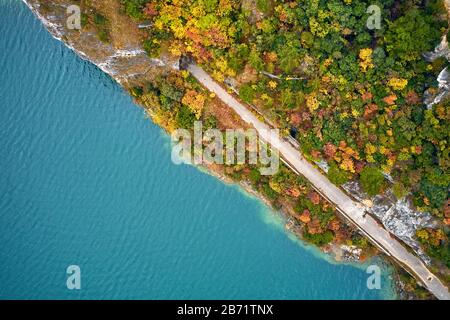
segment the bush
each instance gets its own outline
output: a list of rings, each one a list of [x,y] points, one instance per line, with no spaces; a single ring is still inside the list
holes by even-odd
[[[356,236],[353,236],[351,240],[352,240],[352,244],[361,248],[367,248],[369,246],[369,242],[368,242],[367,238],[364,237],[359,235],[354,235]]]
[[[360,175],[361,181],[362,186],[364,190],[368,195],[373,196],[379,194],[385,186],[385,179],[383,175],[376,167],[370,167],[366,166],[362,171]]]
[[[143,8],[143,4],[148,1],[142,0],[122,0],[122,2],[126,14],[131,17],[138,20],[143,19],[145,17],[142,11]]]
[[[81,13],[81,27],[83,28],[88,24],[89,20],[88,14],[87,16],[85,13]]]
[[[337,185],[341,185],[347,182],[348,181],[348,177],[346,172],[340,169],[339,168],[336,164],[333,164],[329,169],[328,173],[328,177],[333,184]]]
[[[261,178],[261,174],[259,170],[255,168],[251,170],[249,174],[249,178],[251,182],[253,185],[257,185],[259,182]]]
[[[275,200],[279,197],[278,196],[277,192],[272,189],[268,184],[264,184],[262,187],[263,194],[270,200]]]
[[[311,234],[305,231],[303,235],[304,239],[318,246],[322,246],[327,244],[333,241],[334,237],[332,232],[328,230],[323,233],[313,234]]]
[[[94,16],[94,23],[98,26],[102,26],[106,25],[108,21],[106,17],[98,13],[97,12]]]
[[[181,105],[178,112],[176,116],[176,121],[179,128],[188,129],[192,128],[196,119],[195,116],[186,105]]]
[[[107,26],[108,24],[108,19],[104,16],[98,13],[96,13],[93,18],[94,23],[97,27],[97,31],[98,31],[97,35],[99,39],[103,42],[109,42],[109,34]]]
[[[264,13],[268,13],[270,11],[271,5],[270,0],[257,0],[256,3],[257,8],[260,12]]]
[[[398,199],[400,199],[406,196],[408,192],[404,185],[400,182],[398,182],[394,184],[392,189],[393,193],[396,197]]]
[[[99,31],[98,32],[98,36],[101,41],[107,43],[105,42],[109,42],[109,35],[106,30],[101,30]]]
[[[253,99],[254,101],[255,94],[254,90],[250,85],[246,84],[245,84],[241,86],[239,90],[239,95],[244,102],[248,103],[252,103]]]
[[[146,39],[143,43],[143,47],[144,49],[150,57],[158,57],[160,54],[160,45],[152,41],[154,40],[151,39]]]

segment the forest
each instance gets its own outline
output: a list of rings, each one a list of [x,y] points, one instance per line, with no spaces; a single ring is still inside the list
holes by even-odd
[[[443,57],[430,62],[423,58],[424,53],[432,51],[448,30],[446,11],[441,0],[366,1],[362,0],[308,0],[288,1],[266,0],[120,0],[124,13],[137,22],[147,21],[152,25],[142,45],[152,58],[167,54],[177,57],[184,55],[190,56],[200,64],[219,82],[236,90],[241,100],[253,106],[267,119],[299,142],[302,152],[312,161],[325,160],[329,168],[327,177],[338,186],[352,179],[358,179],[367,194],[371,196],[391,190],[397,198],[410,197],[417,209],[432,213],[442,224],[442,228],[418,230],[417,237],[429,253],[450,267],[450,249],[448,244],[450,165],[448,137],[450,132],[450,99],[427,107],[424,103],[424,91],[437,91],[437,76],[448,63]],[[196,119],[202,119],[213,127],[218,120],[203,111],[211,97],[187,75],[166,80],[159,80],[145,88],[135,88],[133,93],[148,105],[157,106],[156,117],[166,128],[189,128]],[[294,208],[300,221],[307,223],[305,238],[319,245],[330,242],[338,233],[333,228],[333,210],[322,203],[312,191],[303,191],[309,196],[297,201]],[[284,170],[270,178],[259,176],[256,169],[239,170],[230,170],[237,180],[244,174],[264,195],[275,200],[281,193],[298,194],[302,187],[295,187],[298,179]]]

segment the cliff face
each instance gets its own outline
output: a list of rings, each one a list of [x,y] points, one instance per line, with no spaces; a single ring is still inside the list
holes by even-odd
[[[412,248],[423,261],[429,265],[431,261],[427,254],[422,249],[416,238],[416,231],[427,227],[432,228],[437,227],[438,223],[428,212],[421,212],[415,209],[410,200],[406,199],[397,200],[390,190],[382,195],[378,195],[370,197],[363,191],[359,183],[355,181],[347,182],[343,187],[346,191],[359,201],[366,202],[370,199],[370,203],[369,212],[379,220],[387,230]]]
[[[38,17],[55,38],[62,41],[82,58],[90,61],[96,65],[103,71],[107,73],[123,86],[128,87],[136,83],[140,83],[157,73],[165,71],[160,68],[165,66],[166,62],[148,57],[142,46],[143,31],[139,29],[138,25],[121,15],[109,14],[108,28],[110,33],[108,42],[100,41],[97,31],[93,26],[83,26],[83,31],[77,30],[72,30],[67,27],[67,20],[70,15],[67,10],[73,3],[66,0],[43,1],[35,0],[23,0]],[[98,2],[92,5],[98,8],[100,12],[117,12],[119,4],[117,1],[111,1],[107,7]]]
[[[437,90],[435,88],[431,88],[426,91],[424,95],[424,102],[427,106],[428,109],[431,109],[433,105],[438,104],[443,101],[449,96],[450,92],[450,74],[446,66],[440,73],[437,78],[438,87]],[[450,62],[450,50],[447,37],[449,30],[443,35],[441,42],[438,44],[433,52],[429,52],[424,54],[425,59],[430,62],[432,62],[440,58],[444,58]],[[447,12],[447,19],[450,25],[450,0],[445,0],[444,5]]]

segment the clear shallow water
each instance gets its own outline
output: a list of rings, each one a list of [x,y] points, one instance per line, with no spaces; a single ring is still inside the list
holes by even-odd
[[[317,251],[303,246],[286,234],[277,218],[272,216],[261,202],[246,195],[235,187],[226,185],[192,167],[174,165],[170,160],[169,139],[160,129],[145,118],[142,110],[134,105],[120,87],[93,65],[82,60],[49,35],[21,1],[0,0],[0,148],[0,298],[123,299],[139,298],[190,299],[338,299],[391,298],[390,283],[385,274],[382,281],[383,291],[367,290],[366,285],[367,274],[363,268],[329,263]],[[66,267],[73,264],[81,267],[81,290],[70,291],[66,287]]]

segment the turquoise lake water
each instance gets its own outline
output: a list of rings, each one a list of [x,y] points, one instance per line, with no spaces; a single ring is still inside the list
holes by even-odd
[[[367,290],[365,267],[330,263],[316,250],[297,242],[283,230],[283,223],[258,200],[248,196],[235,186],[228,186],[193,167],[174,165],[170,159],[170,141],[163,131],[146,118],[143,112],[119,86],[92,64],[82,60],[50,35],[21,1],[0,0],[0,169],[0,298],[121,299],[145,298],[157,299],[384,299],[392,297],[387,273],[383,273],[382,290]],[[66,267],[77,264],[81,270],[81,290],[68,290],[66,286]]]

